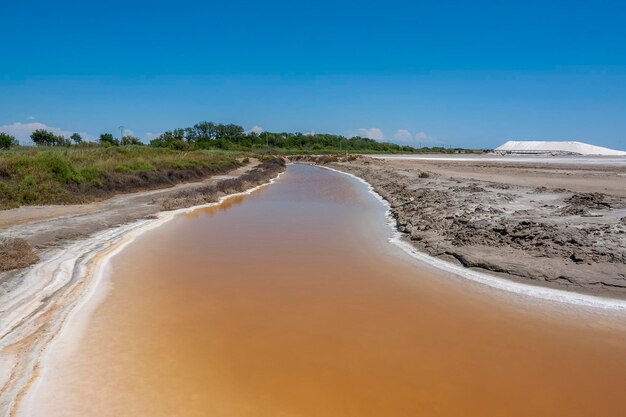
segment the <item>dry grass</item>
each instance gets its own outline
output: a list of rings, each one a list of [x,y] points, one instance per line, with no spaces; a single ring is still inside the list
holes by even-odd
[[[19,238],[4,238],[0,240],[0,271],[7,271],[26,267],[35,263],[39,260],[32,247],[26,240]]]

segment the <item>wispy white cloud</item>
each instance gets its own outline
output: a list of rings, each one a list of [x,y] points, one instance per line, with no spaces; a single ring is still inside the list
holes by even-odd
[[[144,136],[144,140],[149,142],[150,141],[160,136],[160,133],[146,132],[145,132]]]
[[[68,138],[75,132],[56,127],[49,126],[40,122],[25,123],[15,122],[15,123],[4,125],[0,125],[0,132],[4,132],[13,136],[22,144],[32,144],[30,137],[31,133],[39,129],[44,129],[58,135]],[[86,132],[77,132],[86,140],[94,140],[94,137]]]
[[[405,129],[399,129],[394,135],[394,139],[400,142],[405,142],[407,143],[412,141],[413,137],[410,131],[409,131]]]
[[[34,120],[37,119],[33,116],[29,116],[25,119],[30,120]]]
[[[351,137],[358,136],[367,138],[375,140],[380,140],[384,139],[384,134],[380,128],[376,128],[374,127],[372,128],[360,128],[353,132],[352,131]]]
[[[258,135],[265,131],[264,130],[261,126],[256,125],[255,126],[254,125],[250,131],[252,133],[254,133]]]
[[[408,145],[417,147],[424,146],[428,147],[433,146],[441,145],[441,141],[440,141],[423,131],[417,132],[414,136],[410,131],[406,129],[400,129],[396,131],[393,137],[395,142],[402,145]]]
[[[422,131],[415,134],[415,141],[421,146],[430,146],[441,145],[441,141],[440,141],[433,137]]]

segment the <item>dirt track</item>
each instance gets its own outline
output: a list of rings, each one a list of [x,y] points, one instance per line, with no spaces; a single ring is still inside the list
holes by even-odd
[[[473,161],[405,160],[360,158],[352,162],[331,163],[332,167],[354,174],[368,181],[390,204],[400,230],[415,247],[429,254],[472,268],[481,269],[519,281],[626,299],[626,166],[588,166],[569,164],[494,163],[479,159]]]

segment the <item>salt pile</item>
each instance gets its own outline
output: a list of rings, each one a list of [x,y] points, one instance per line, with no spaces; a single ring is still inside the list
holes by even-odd
[[[584,155],[626,156],[626,152],[588,144],[574,141],[508,141],[494,150],[496,151],[530,153],[532,152],[543,153],[557,152],[574,153]]]

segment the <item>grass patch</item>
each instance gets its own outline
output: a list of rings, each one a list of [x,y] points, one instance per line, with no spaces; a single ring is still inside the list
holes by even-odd
[[[107,197],[118,192],[127,192],[173,184],[178,182],[199,179],[207,176],[226,172],[241,165],[236,159],[241,155],[235,152],[201,150],[182,152],[169,149],[140,146],[116,147],[29,148],[24,147],[0,152],[0,208],[4,209],[25,205],[62,204],[80,203]]]
[[[156,171],[156,168],[152,165],[148,163],[141,161],[136,161],[138,162],[126,163],[122,164],[116,167],[115,170],[116,172],[127,173],[138,171]]]

